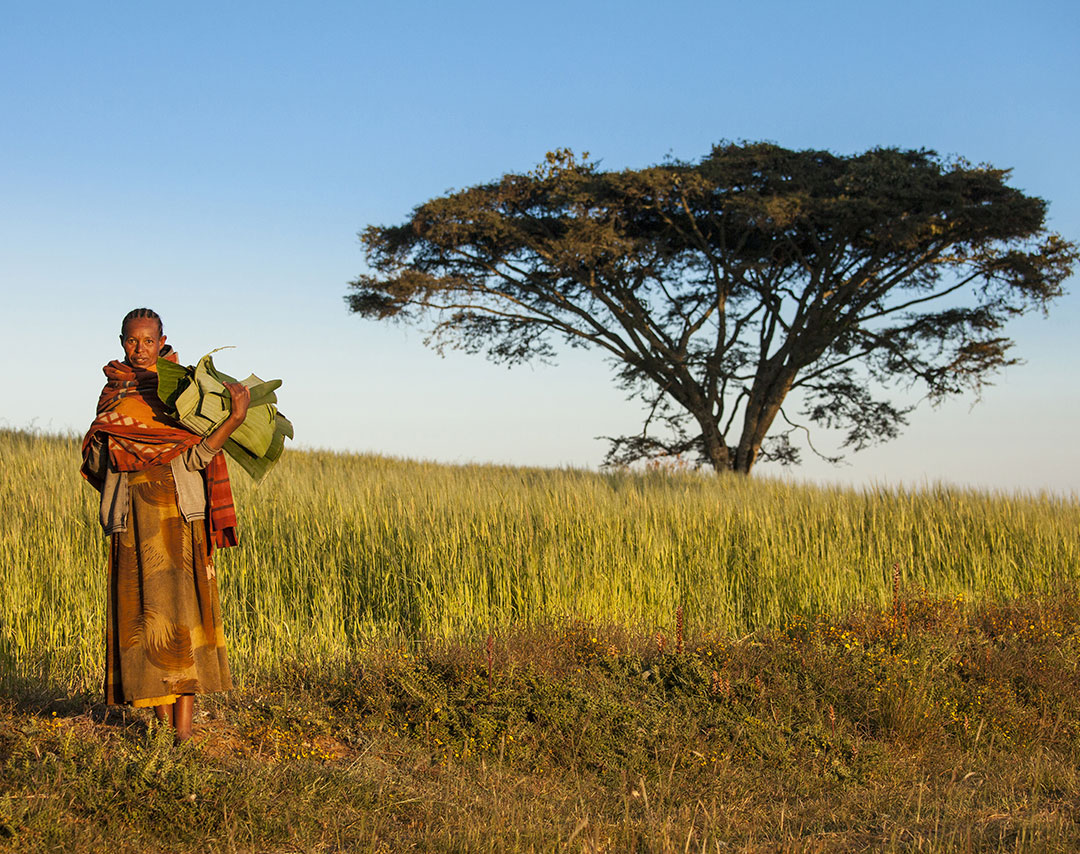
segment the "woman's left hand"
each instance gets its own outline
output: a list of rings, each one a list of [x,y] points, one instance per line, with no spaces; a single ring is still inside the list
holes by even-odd
[[[243,423],[249,407],[250,399],[250,390],[242,383],[225,383],[225,388],[229,391],[231,402],[231,411],[229,415],[205,440],[208,446],[214,451],[220,451],[231,434]]]
[[[250,390],[240,382],[227,382],[224,387],[229,391],[231,402],[231,410],[229,419],[235,422],[237,426],[244,421],[247,413],[250,401]]]

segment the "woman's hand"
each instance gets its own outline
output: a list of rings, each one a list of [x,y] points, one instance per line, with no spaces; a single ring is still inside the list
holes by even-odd
[[[231,383],[224,383],[231,399],[231,410],[229,416],[204,441],[213,451],[220,451],[230,436],[243,422],[246,416],[250,401],[250,390],[241,383]]]
[[[232,421],[238,426],[244,421],[247,413],[250,401],[250,390],[241,383],[236,382],[225,383],[225,387],[229,392],[231,400],[231,411],[227,420]]]

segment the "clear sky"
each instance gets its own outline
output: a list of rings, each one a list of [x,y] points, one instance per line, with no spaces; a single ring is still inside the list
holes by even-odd
[[[1073,2],[679,2],[357,2],[99,3],[8,0],[0,22],[0,357],[6,373],[0,425],[82,432],[91,419],[105,361],[119,355],[118,321],[131,307],[148,304],[164,316],[167,335],[187,363],[216,346],[236,345],[218,360],[227,372],[282,378],[281,407],[296,425],[298,445],[443,460],[593,466],[607,447],[596,436],[633,432],[640,411],[614,390],[609,368],[597,353],[570,352],[556,365],[506,369],[460,353],[441,359],[423,346],[421,331],[362,320],[345,312],[346,283],[364,268],[356,233],[368,224],[401,222],[413,206],[443,192],[531,168],[556,146],[588,151],[607,168],[640,167],[675,157],[696,160],[720,139],[772,140],[784,146],[854,153],[877,145],[924,147],[1013,170],[1012,185],[1050,201],[1051,228],[1080,240],[1080,4]],[[984,396],[917,411],[902,439],[850,457],[843,468],[808,462],[795,476],[857,484],[946,482],[1009,489],[1080,492],[1078,345],[1080,298],[1075,278],[1048,318],[1026,317],[1009,329],[1026,364],[1009,369]]]

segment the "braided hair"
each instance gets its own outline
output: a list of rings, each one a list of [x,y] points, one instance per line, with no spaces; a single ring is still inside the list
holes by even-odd
[[[121,338],[124,335],[128,322],[137,319],[149,319],[157,321],[159,332],[159,336],[163,336],[163,326],[161,318],[156,312],[148,308],[143,307],[141,308],[136,308],[127,313],[123,319],[121,327]]]

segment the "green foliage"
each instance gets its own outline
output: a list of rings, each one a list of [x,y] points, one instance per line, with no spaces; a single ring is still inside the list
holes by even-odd
[[[846,431],[843,446],[856,449],[897,436],[910,408],[873,395],[874,388],[920,385],[931,400],[980,389],[997,370],[1014,362],[1003,327],[1008,319],[1033,309],[1045,310],[1076,266],[1077,246],[1045,229],[1046,203],[1007,186],[1008,171],[939,157],[933,151],[878,148],[850,156],[789,150],[770,143],[719,144],[697,163],[671,162],[643,169],[606,172],[562,149],[538,169],[438,197],[418,206],[403,225],[367,227],[361,235],[370,272],[355,278],[345,301],[363,317],[430,323],[430,341],[512,364],[555,356],[557,342],[600,349],[615,365],[618,384],[644,401],[648,414],[641,433],[614,438],[607,461],[619,464],[657,457],[690,455],[716,469],[748,473],[757,460],[799,461],[788,436],[799,428],[781,408],[793,391],[807,422]],[[785,427],[770,434],[778,414]]]
[[[235,378],[218,370],[212,361],[212,354],[207,354],[193,367],[184,367],[164,359],[158,359],[158,395],[180,422],[191,431],[205,436],[210,434],[225,421],[231,410],[226,382],[238,382]],[[282,385],[280,380],[263,381],[253,374],[241,382],[250,390],[249,409],[243,422],[225,443],[224,450],[256,481],[261,480],[274,466],[283,452],[285,439],[294,437],[292,424],[276,408],[276,390]]]

